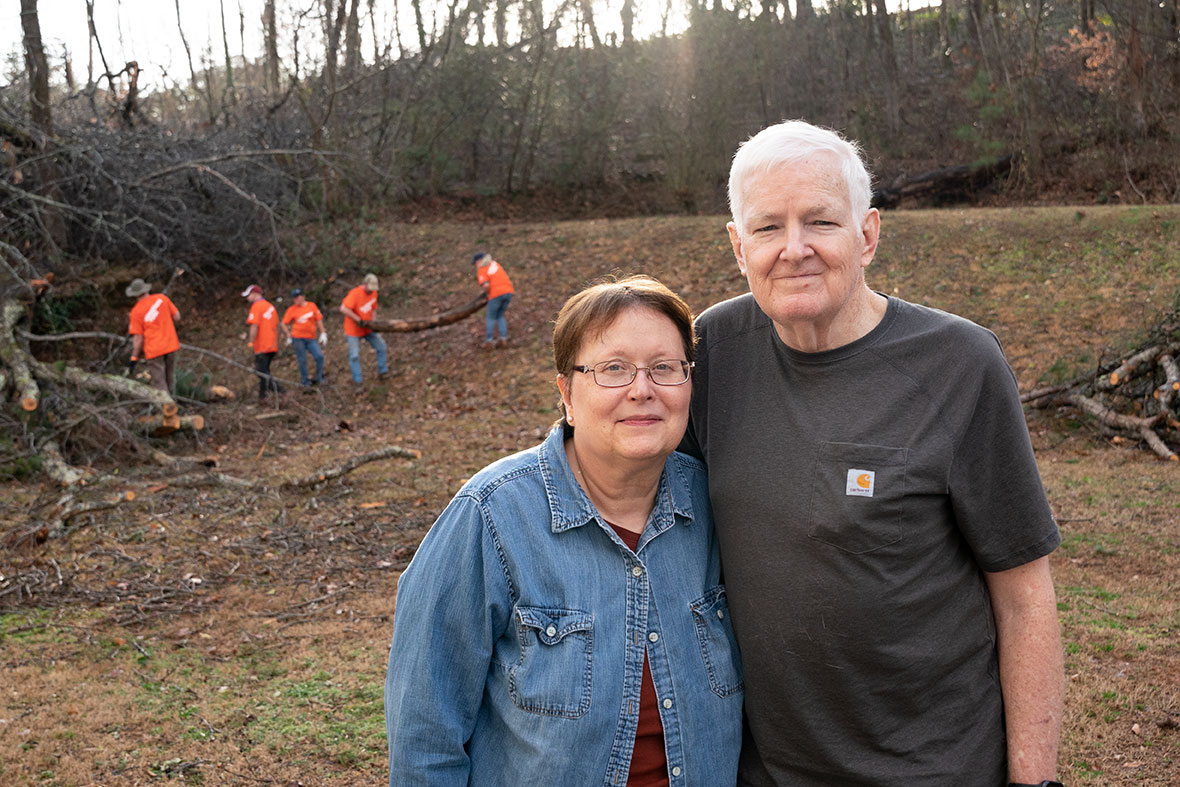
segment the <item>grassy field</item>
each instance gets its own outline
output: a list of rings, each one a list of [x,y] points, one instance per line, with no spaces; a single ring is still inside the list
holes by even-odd
[[[258,421],[259,410],[245,403],[206,408],[206,433],[169,451],[216,456],[221,472],[246,478],[290,477],[387,443],[420,449],[424,457],[368,465],[322,488],[279,496],[218,487],[179,488],[146,471],[128,472],[128,484],[151,485],[130,504],[75,520],[66,537],[24,549],[0,549],[0,785],[134,785],[172,781],[192,784],[365,785],[383,782],[385,762],[381,691],[399,573],[433,519],[465,478],[492,459],[537,442],[556,416],[549,336],[557,307],[587,281],[611,272],[653,272],[699,308],[744,291],[719,216],[534,224],[338,225],[304,241],[307,275],[274,285],[302,284],[348,260],[357,272],[374,269],[383,277],[382,310],[386,316],[421,316],[465,302],[473,293],[470,253],[487,248],[509,268],[519,291],[510,311],[512,346],[496,353],[481,353],[482,318],[420,334],[390,336],[390,356],[398,375],[356,397],[349,390],[342,340],[329,345],[329,387],[317,397],[292,396],[282,405],[294,420]],[[1113,444],[1073,413],[1037,412],[1029,422],[1043,478],[1065,539],[1052,559],[1066,648],[1068,696],[1060,771],[1067,785],[1180,785],[1180,469],[1129,443]],[[868,275],[873,288],[964,315],[995,330],[1024,389],[1088,372],[1138,343],[1162,311],[1175,306],[1180,275],[1180,207],[1086,208],[898,212],[884,215],[881,250]],[[238,297],[180,292],[184,341],[229,353],[246,314]],[[33,480],[0,489],[0,529],[19,529],[53,493]],[[180,366],[249,393],[251,380],[184,356]],[[275,362],[278,375],[294,376],[294,360],[286,355]],[[112,311],[108,328],[121,333],[126,315]],[[321,307],[343,293],[324,288]]]

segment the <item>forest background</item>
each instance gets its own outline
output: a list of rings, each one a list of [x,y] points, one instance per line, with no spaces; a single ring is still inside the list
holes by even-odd
[[[166,67],[109,32],[111,18],[136,13],[134,0],[81,0],[53,11],[80,15],[90,36],[66,51],[42,35],[46,2],[7,0],[0,39],[21,40],[0,71],[0,433],[0,780],[7,784],[369,784],[382,778],[384,751],[380,690],[398,573],[457,486],[487,461],[536,442],[555,417],[548,330],[560,302],[586,282],[615,270],[656,273],[699,309],[744,290],[724,237],[725,177],[736,145],[766,124],[794,116],[839,129],[863,143],[883,208],[885,237],[869,278],[875,288],[967,316],[999,334],[1024,392],[1097,384],[1141,348],[1180,343],[1180,101],[1180,0],[947,1],[927,7],[866,2],[556,0],[281,0],[200,2],[213,27],[187,24],[194,2],[179,0],[154,40],[172,43]],[[1061,768],[1068,784],[1174,784],[1180,781],[1180,550],[1178,466],[1142,450],[1139,427],[1164,372],[1152,371],[1121,398],[1131,420],[1104,422],[1048,400],[1028,414],[1038,462],[1066,541],[1053,557],[1070,686]],[[518,282],[508,350],[481,354],[482,317],[388,337],[396,374],[361,391],[349,391],[334,305],[368,270],[381,276],[383,315],[434,318],[475,295],[469,262],[475,249],[493,250]],[[278,303],[297,284],[329,314],[329,383],[309,398],[294,393],[265,409],[242,402],[255,384],[239,336],[246,310],[237,292],[257,280]],[[145,403],[102,389],[126,364],[127,284],[134,276],[169,284],[183,315],[178,400],[186,417],[205,416],[205,430],[151,439],[136,424]],[[29,410],[10,374],[10,358],[27,357],[41,386]],[[213,382],[238,393],[233,404],[210,403]],[[282,353],[274,368],[289,381],[294,361]],[[348,463],[388,449],[379,462]]]

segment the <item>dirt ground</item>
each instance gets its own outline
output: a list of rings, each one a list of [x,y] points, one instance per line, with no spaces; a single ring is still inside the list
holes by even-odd
[[[250,376],[199,356],[182,356],[181,364],[231,386],[240,397],[229,405],[186,405],[207,418],[206,431],[163,443],[172,454],[216,458],[218,473],[277,484],[390,443],[419,450],[423,457],[375,462],[315,488],[283,493],[218,486],[178,487],[156,469],[121,469],[135,500],[74,521],[63,538],[0,552],[0,783],[8,785],[135,785],[171,781],[196,784],[358,785],[384,782],[385,763],[381,691],[399,575],[425,531],[464,479],[493,459],[539,442],[557,415],[549,337],[558,306],[586,282],[613,271],[654,273],[699,308],[744,291],[720,217],[628,219],[536,224],[359,224],[334,228],[318,242],[349,262],[347,280],[378,269],[384,316],[424,316],[466,302],[475,290],[469,259],[475,249],[490,249],[512,274],[518,293],[509,310],[511,345],[482,352],[483,313],[459,324],[420,333],[387,335],[393,377],[378,383],[371,351],[363,347],[366,390],[353,393],[335,309],[344,285],[328,286],[321,306],[329,315],[328,384],[311,394],[285,393],[277,407],[253,404]],[[1180,469],[1129,443],[1113,444],[1073,413],[1035,412],[1029,422],[1044,482],[1065,540],[1052,559],[1066,648],[1068,691],[1061,769],[1067,785],[1180,784]],[[868,273],[876,289],[968,316],[1000,335],[1023,390],[1092,370],[1138,340],[1162,309],[1174,303],[1180,268],[1180,208],[1056,209],[894,212],[885,216],[881,252]],[[184,341],[241,358],[238,336],[246,309],[233,287],[177,294]],[[54,492],[45,482],[13,483],[0,489],[0,533],[19,529]],[[275,374],[297,378],[293,357],[280,355]],[[123,314],[113,309],[98,325],[122,333]],[[280,293],[305,278],[291,275],[265,286]]]

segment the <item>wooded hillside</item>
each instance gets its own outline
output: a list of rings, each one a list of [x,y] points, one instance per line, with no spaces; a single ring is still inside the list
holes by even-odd
[[[378,0],[318,0],[303,7],[287,0],[267,0],[261,19],[234,18],[232,4],[222,3],[222,36],[202,42],[180,27],[160,31],[186,53],[187,73],[168,74],[131,52],[115,61],[115,42],[91,38],[89,53],[51,51],[42,44],[36,0],[22,0],[23,68],[11,65],[0,100],[0,255],[12,267],[33,252],[47,260],[142,259],[212,271],[280,268],[289,261],[276,229],[284,223],[398,207],[406,220],[443,214],[527,218],[722,211],[724,178],[735,145],[764,125],[791,116],[838,128],[862,142],[889,203],[1155,202],[1180,199],[1180,3],[944,0],[933,7],[889,11],[884,1],[686,0],[663,7],[664,29],[642,39],[634,32],[636,2],[507,0],[412,4],[413,19],[392,17]],[[264,31],[263,52],[244,52],[245,27]],[[119,12],[89,3],[77,12],[100,16]],[[685,29],[669,31],[668,20],[683,12]],[[961,167],[938,179],[928,173]]]

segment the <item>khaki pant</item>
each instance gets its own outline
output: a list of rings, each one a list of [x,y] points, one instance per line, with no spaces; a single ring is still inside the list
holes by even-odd
[[[144,365],[150,377],[149,384],[163,391],[171,396],[174,386],[174,352],[144,360]]]

